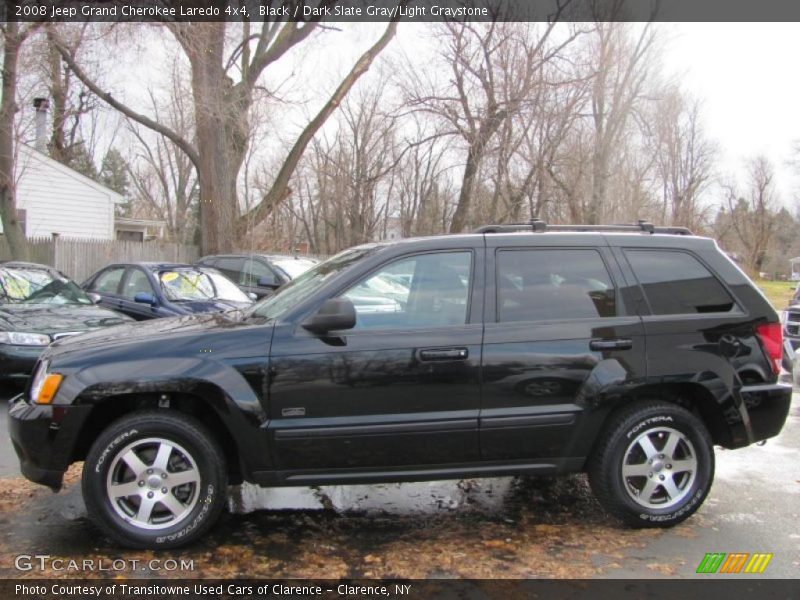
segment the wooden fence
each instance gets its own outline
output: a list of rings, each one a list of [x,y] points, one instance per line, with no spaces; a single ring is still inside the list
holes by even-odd
[[[45,237],[29,239],[30,261],[55,266],[79,284],[99,269],[111,263],[120,262],[155,261],[193,263],[199,258],[199,247],[191,245],[184,245],[153,240],[145,242],[113,240],[79,239],[64,239]],[[7,241],[4,236],[0,236],[0,260],[11,260],[11,256]]]

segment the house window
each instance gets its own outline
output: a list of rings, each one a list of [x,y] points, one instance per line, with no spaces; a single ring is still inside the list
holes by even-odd
[[[121,241],[144,241],[144,232],[140,231],[117,230],[117,239]]]

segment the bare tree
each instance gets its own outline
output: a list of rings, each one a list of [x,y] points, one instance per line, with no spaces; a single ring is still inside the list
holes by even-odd
[[[603,210],[607,202],[609,182],[613,172],[615,153],[621,146],[636,111],[646,89],[646,84],[650,76],[656,35],[650,23],[645,24],[638,35],[633,36],[631,24],[610,22],[597,22],[593,33],[591,49],[596,66],[593,79],[591,103],[591,118],[594,136],[592,159],[592,185],[590,202],[586,217],[589,224],[598,224],[603,217]]]
[[[726,198],[728,211],[727,217],[738,244],[742,248],[745,265],[754,275],[760,272],[767,257],[767,253],[776,224],[775,210],[777,203],[774,178],[774,167],[765,156],[757,156],[749,161],[747,172],[748,176],[745,190],[741,194],[735,183],[725,185]]]
[[[447,171],[449,167],[446,158],[447,147],[442,144],[442,138],[435,135],[429,135],[417,115],[413,115],[416,131],[414,140],[406,142],[405,148],[401,149],[402,157],[397,166],[397,184],[393,212],[399,220],[400,232],[403,237],[415,235],[426,235],[445,232],[452,217],[453,200]]]
[[[92,175],[83,163],[94,154],[95,129],[97,114],[97,101],[76,79],[70,68],[64,63],[59,52],[50,36],[42,36],[40,43],[40,53],[43,58],[42,77],[50,94],[52,117],[52,131],[48,148],[49,155],[56,160],[88,175]],[[84,38],[89,24],[82,24],[79,28],[75,27],[68,30],[73,34],[70,43],[76,53],[83,50]],[[87,118],[90,122],[90,136],[84,133]]]
[[[165,25],[177,41],[190,65],[195,119],[195,140],[190,140],[156,119],[136,111],[104,89],[79,66],[73,52],[53,28],[49,32],[62,57],[78,78],[96,95],[129,118],[168,138],[188,156],[198,171],[201,205],[202,250],[206,253],[232,250],[238,234],[246,230],[248,223],[260,221],[290,193],[289,181],[307,145],[356,82],[369,68],[376,57],[388,44],[396,32],[397,21],[390,22],[381,37],[363,53],[319,111],[300,133],[288,153],[271,186],[258,205],[245,215],[239,215],[237,181],[249,140],[248,112],[254,100],[260,77],[269,66],[275,63],[317,29],[318,20],[303,22],[264,22],[259,31],[252,31],[250,22],[244,21],[231,51],[226,41],[232,36],[227,22],[173,23]],[[320,0],[320,7],[331,7],[335,0]]]
[[[587,97],[587,81],[570,69],[570,61],[543,65],[539,84],[533,89],[526,109],[507,122],[498,144],[493,175],[496,180],[493,191],[499,202],[493,200],[489,221],[520,221],[526,210],[529,217],[540,216],[560,221],[558,206],[559,188],[550,171],[564,159],[569,134],[580,125],[581,113]]]
[[[440,58],[448,70],[450,78],[449,85],[444,89],[434,80],[425,81],[412,73],[407,102],[410,107],[431,115],[447,124],[443,134],[458,136],[466,146],[466,158],[459,197],[450,227],[450,232],[461,232],[466,226],[469,218],[476,176],[489,148],[490,143],[506,121],[521,110],[538,80],[541,65],[551,60],[578,35],[575,31],[551,45],[550,40],[558,15],[540,29],[538,25],[515,23],[444,23],[438,37],[442,47]]]
[[[687,99],[676,87],[664,91],[654,104],[653,116],[641,125],[647,128],[650,150],[654,155],[655,179],[661,199],[661,221],[694,229],[701,225],[706,211],[701,204],[701,196],[712,181],[717,147],[707,139],[702,124],[701,103],[696,99]]]
[[[14,119],[18,110],[17,101],[18,69],[20,53],[23,45],[33,32],[40,27],[39,23],[21,25],[15,22],[8,22],[1,25],[3,40],[2,95],[0,102],[0,216],[12,256],[19,260],[28,260],[29,254],[27,241],[18,216],[15,189],[15,144]]]
[[[134,189],[133,212],[138,215],[153,217],[165,222],[168,237],[173,241],[186,243],[194,241],[197,224],[196,215],[199,206],[199,186],[194,166],[188,157],[176,144],[166,137],[143,129],[134,122],[128,120],[128,130],[135,142],[133,146],[135,164],[131,169],[131,180]],[[171,129],[187,137],[191,134],[193,117],[191,103],[186,98],[177,72],[173,71],[172,83],[173,87],[172,101],[163,109],[151,95],[152,112],[160,122],[166,123]]]
[[[314,140],[306,167],[297,178],[301,190],[297,210],[316,252],[332,253],[347,247],[382,237],[385,232],[395,186],[396,166],[399,160],[395,131],[395,117],[381,110],[386,103],[385,79],[361,89],[359,94],[346,100],[341,107],[336,119],[338,130],[332,137],[322,136]]]

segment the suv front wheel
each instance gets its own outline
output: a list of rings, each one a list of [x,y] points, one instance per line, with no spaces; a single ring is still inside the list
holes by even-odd
[[[216,520],[224,504],[227,483],[224,454],[214,439],[200,422],[184,414],[163,410],[138,412],[115,421],[96,439],[83,465],[82,490],[88,513],[98,527],[109,537],[126,546],[136,548],[172,548],[191,542],[204,534]]]
[[[589,479],[595,495],[607,511],[628,524],[638,527],[668,527],[681,522],[693,514],[702,504],[709,491],[714,476],[714,454],[711,439],[703,423],[690,412],[679,406],[664,402],[649,402],[642,404],[633,404],[616,415],[600,436],[589,464]]]

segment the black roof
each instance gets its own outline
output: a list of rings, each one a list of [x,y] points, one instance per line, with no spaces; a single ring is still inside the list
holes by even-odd
[[[676,235],[693,235],[689,228],[679,227],[657,227],[648,221],[640,220],[633,224],[592,225],[588,224],[559,224],[551,225],[537,218],[524,223],[485,225],[476,229],[473,233],[505,233],[518,231],[535,233],[558,232],[595,232],[608,233],[615,232]]]

